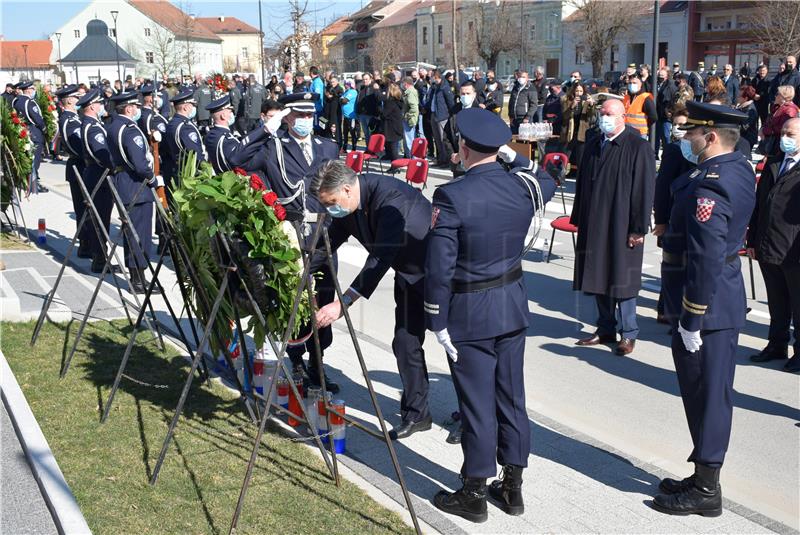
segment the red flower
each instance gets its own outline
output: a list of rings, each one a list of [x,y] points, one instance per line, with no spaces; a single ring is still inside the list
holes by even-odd
[[[24,129],[20,131],[19,136],[20,138],[24,139],[26,138],[28,134],[27,130]]]
[[[243,176],[248,176],[246,171],[241,168],[237,167],[232,170],[237,174]]]
[[[259,176],[253,173],[250,177],[250,187],[257,191],[262,191],[267,189],[265,185]]]
[[[15,116],[12,117],[12,121],[15,125],[19,125],[21,122],[19,118]]]
[[[55,106],[50,105],[49,107],[48,105],[48,110],[52,112],[53,111],[56,109]]]
[[[284,207],[278,203],[276,203],[273,207],[274,213],[279,222],[285,220],[286,215],[286,211]]]
[[[269,191],[265,193],[264,193],[262,197],[263,202],[267,205],[270,206],[274,206],[278,199],[278,197],[274,192],[270,191]]]

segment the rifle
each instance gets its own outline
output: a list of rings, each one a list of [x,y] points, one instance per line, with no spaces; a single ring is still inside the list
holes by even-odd
[[[151,136],[151,150],[153,155],[154,169],[154,173],[156,176],[160,175],[160,159],[158,149],[160,143]],[[165,210],[168,210],[168,203],[164,186],[157,186],[156,191],[157,195],[160,200],[162,205]]]

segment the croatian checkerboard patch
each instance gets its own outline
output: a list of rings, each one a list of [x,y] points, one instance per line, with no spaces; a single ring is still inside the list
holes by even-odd
[[[434,228],[440,212],[440,210],[438,207],[434,207],[432,211],[430,229]]]
[[[715,203],[714,199],[704,198],[698,198],[697,201],[696,217],[699,222],[707,222],[711,217]]]

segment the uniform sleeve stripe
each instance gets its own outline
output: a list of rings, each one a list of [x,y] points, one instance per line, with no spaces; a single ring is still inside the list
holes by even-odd
[[[706,305],[702,305],[694,303],[686,299],[685,295],[682,299],[683,304],[687,306],[688,307],[695,308],[699,310],[705,310],[709,307]]]

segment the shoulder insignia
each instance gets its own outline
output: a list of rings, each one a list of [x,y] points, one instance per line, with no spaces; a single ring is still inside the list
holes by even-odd
[[[710,171],[706,173],[705,178],[707,179],[718,180],[720,177],[718,172],[714,171]]]
[[[312,94],[310,93],[305,93],[303,98],[306,100],[310,100],[312,98]]]
[[[696,217],[699,222],[706,222],[710,220],[715,204],[715,200],[703,197],[697,198],[697,199]]]
[[[195,132],[190,132],[189,135],[190,140],[191,140],[196,143],[200,140]]]
[[[322,143],[322,141],[317,138],[314,138],[314,140],[317,145],[321,145]]]
[[[695,177],[702,173],[703,172],[699,169],[695,169],[689,176],[690,179]]]
[[[430,227],[431,230],[434,229],[436,223],[441,210],[437,207],[433,207],[431,218],[431,222]]]
[[[157,128],[160,132],[165,133],[166,131],[166,129],[163,123],[158,123],[157,126]]]
[[[134,141],[138,147],[139,146],[140,148],[144,148],[144,141],[142,137],[137,135],[137,136],[134,137]]]
[[[94,139],[97,143],[104,144],[105,144],[105,137],[102,133],[98,133],[94,135]]]
[[[287,143],[287,145],[290,141],[290,139],[288,138],[281,138],[281,140],[283,143]]]

